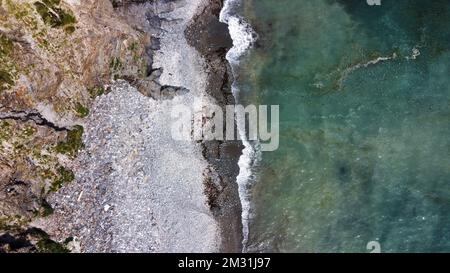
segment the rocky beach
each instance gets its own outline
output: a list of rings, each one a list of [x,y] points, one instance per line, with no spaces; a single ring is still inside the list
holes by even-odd
[[[448,252],[450,248],[449,134],[450,62],[450,5],[448,0],[351,1],[329,0],[0,0],[0,253],[260,253],[261,257],[244,258],[226,255],[223,264],[182,254],[178,269],[206,268],[217,266],[256,269],[267,252],[387,253]]]
[[[2,37],[13,45],[12,54],[2,54],[12,62],[17,62],[16,47],[36,56],[36,60],[26,61],[36,63],[45,57],[50,68],[39,72],[51,74],[37,76],[25,70],[15,69],[16,79],[2,84],[1,117],[4,128],[1,157],[0,251],[17,252],[241,252],[242,245],[241,207],[236,180],[239,170],[238,162],[242,148],[240,141],[175,141],[171,135],[171,108],[180,105],[191,107],[198,102],[223,106],[235,103],[231,88],[233,77],[224,55],[233,45],[226,25],[218,21],[223,2],[219,0],[161,1],[43,1],[41,9],[30,1],[3,1],[0,11],[4,13],[27,11],[27,21],[18,15],[14,21],[2,24]],[[18,33],[6,28],[30,22],[44,9],[69,12],[75,18],[66,26],[55,26],[48,15],[41,18],[50,26],[40,26],[48,32],[54,27],[56,34],[47,43],[62,40],[66,47],[56,46],[51,51],[41,47],[33,48],[37,36],[30,27],[29,33]],[[58,54],[69,63],[64,67],[52,67],[53,63],[45,54]],[[54,93],[49,93],[48,81],[43,79],[54,79]],[[19,153],[16,146],[21,140],[25,148]],[[16,136],[17,127],[23,129],[25,135]],[[32,65],[24,60],[23,68]],[[21,48],[28,44],[32,49]],[[76,57],[69,58],[68,51]]]

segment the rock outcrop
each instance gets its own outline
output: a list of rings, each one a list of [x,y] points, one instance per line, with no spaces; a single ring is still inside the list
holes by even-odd
[[[71,169],[72,161],[82,147],[83,120],[89,113],[90,106],[96,97],[108,92],[108,85],[113,79],[124,78],[133,81],[147,78],[149,67],[148,49],[151,44],[150,36],[133,28],[116,13],[111,2],[106,0],[0,0],[0,201],[0,242],[0,251],[21,251],[20,245],[31,251],[48,250],[42,242],[50,240],[42,231],[29,233],[29,223],[37,217],[45,217],[54,211],[47,201],[47,196],[75,178]],[[12,238],[29,243],[17,244]]]
[[[224,107],[235,102],[230,88],[232,77],[224,55],[232,44],[225,25],[218,22],[218,15],[222,6],[222,0],[0,0],[0,252],[135,252],[237,252],[241,250],[242,230],[240,218],[241,208],[235,179],[239,171],[238,161],[242,148],[240,141],[207,141],[179,143],[170,137],[170,105],[179,104],[191,107],[196,99]]]

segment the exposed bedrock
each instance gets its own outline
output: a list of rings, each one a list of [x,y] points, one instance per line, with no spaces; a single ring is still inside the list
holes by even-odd
[[[222,1],[179,0],[131,1],[88,0],[55,2],[54,6],[33,5],[34,1],[0,1],[0,81],[0,141],[0,251],[27,252],[103,251],[108,252],[172,252],[176,251],[201,252],[239,252],[241,248],[241,210],[235,179],[239,171],[237,163],[242,149],[240,142],[216,141],[179,144],[169,138],[170,106],[176,103],[192,106],[194,99],[201,98],[222,106],[235,103],[230,88],[232,77],[224,55],[231,45],[226,26],[217,21]],[[71,18],[66,23],[46,15],[46,11],[57,10]]]

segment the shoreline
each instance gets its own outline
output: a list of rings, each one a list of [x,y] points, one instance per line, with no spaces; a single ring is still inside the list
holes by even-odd
[[[203,141],[203,155],[210,165],[215,175],[206,177],[204,182],[209,204],[215,218],[219,225],[221,235],[220,252],[233,253],[242,251],[243,234],[242,221],[242,205],[236,180],[240,171],[238,163],[244,147],[241,141]],[[205,60],[205,70],[208,75],[206,93],[214,99],[216,103],[224,109],[226,105],[232,105],[236,103],[232,90],[233,76],[231,67],[226,57],[227,52],[232,48],[233,44],[227,25],[219,21],[220,13],[223,7],[223,0],[207,0],[204,7],[200,7],[199,12],[192,20],[185,32],[186,39],[202,56]],[[211,181],[213,179],[218,181]]]
[[[117,81],[111,85],[111,92],[99,98],[93,105],[90,116],[86,119],[84,141],[86,146],[75,163],[76,180],[53,195],[49,201],[56,211],[51,217],[35,221],[35,226],[42,227],[60,241],[73,236],[77,243],[76,251],[85,252],[220,252],[233,253],[242,251],[242,236],[241,205],[236,178],[239,173],[238,161],[242,151],[241,141],[229,142],[212,141],[179,143],[170,137],[170,108],[175,105],[193,106],[195,99],[199,98],[205,102],[223,106],[234,104],[234,97],[231,91],[232,76],[230,67],[225,57],[232,44],[226,25],[219,22],[219,14],[222,7],[222,0],[204,0],[190,1],[178,0],[166,3],[135,3],[119,7],[118,13],[132,26],[151,36],[149,47],[151,69],[148,81],[134,82]],[[155,88],[162,93],[167,89],[172,90],[168,97],[159,97],[151,95]]]
[[[261,156],[257,142],[251,143],[246,139],[245,128],[237,128],[241,137],[243,146],[242,155],[239,159],[238,163],[240,170],[236,180],[238,186],[239,196],[241,204],[242,239],[242,252],[247,252],[247,245],[249,238],[249,223],[251,216],[252,205],[251,201],[252,197],[250,191],[252,186],[256,181],[254,174],[254,168],[257,166]],[[233,47],[227,53],[226,58],[231,67],[232,73],[235,74],[235,69],[240,67],[240,58],[245,56],[254,45],[258,38],[258,34],[253,29],[246,19],[236,12],[243,4],[240,0],[225,0],[223,9],[221,11],[219,17],[220,21],[228,25],[229,32],[233,42]],[[237,101],[240,93],[237,83],[233,81],[232,88],[232,92]]]

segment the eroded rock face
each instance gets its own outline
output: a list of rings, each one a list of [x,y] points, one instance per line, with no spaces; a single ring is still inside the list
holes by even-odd
[[[105,87],[112,79],[125,78],[135,82],[140,78],[146,78],[149,60],[147,51],[151,42],[149,34],[137,31],[120,17],[109,0],[0,0],[0,223],[0,233],[5,235],[4,240],[0,239],[0,250],[22,252],[21,247],[10,248],[10,245],[22,246],[30,251],[50,251],[43,244],[39,246],[32,242],[33,247],[26,247],[30,244],[17,244],[9,236],[16,237],[23,241],[33,237],[26,233],[29,223],[37,217],[44,217],[52,213],[53,209],[47,202],[47,197],[65,184],[74,181],[73,160],[83,146],[82,139],[84,118],[89,114],[89,109],[96,97],[109,92]]]
[[[3,89],[0,95],[2,107],[16,110],[35,109],[41,104],[48,105],[57,117],[64,117],[69,120],[77,117],[77,105],[89,106],[90,102],[89,89],[102,86],[112,78],[137,77],[146,73],[147,59],[142,57],[149,39],[148,35],[136,31],[116,14],[110,2],[106,0],[95,1],[23,0],[19,1],[3,0],[0,10],[8,16],[0,17],[0,33],[6,49],[2,57],[7,61],[2,70],[9,75],[11,84],[3,83]],[[59,22],[48,17],[56,11],[69,18]]]
[[[235,103],[229,88],[231,81],[224,57],[230,43],[229,36],[211,43],[214,31],[223,32],[225,27],[216,20],[222,1],[178,0],[123,0],[119,1],[97,0],[0,0],[0,127],[0,251],[17,252],[49,251],[54,252],[77,251],[202,252],[221,251],[234,252],[240,250],[240,205],[234,179],[238,172],[237,161],[241,152],[241,143],[212,141],[203,143],[177,144],[168,135],[170,108],[175,102],[191,106],[195,97],[223,105]],[[191,23],[199,28],[188,28],[196,34],[211,25],[205,35],[190,35],[186,28]],[[205,11],[192,22],[192,18],[200,6]],[[189,46],[184,35],[191,36]]]

